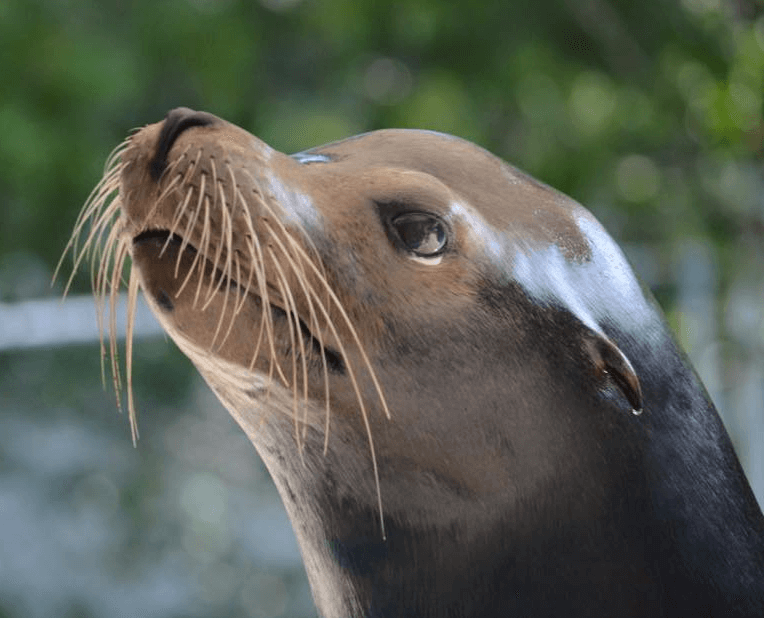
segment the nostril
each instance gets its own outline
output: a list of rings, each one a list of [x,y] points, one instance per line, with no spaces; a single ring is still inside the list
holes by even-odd
[[[156,145],[156,151],[149,164],[149,171],[152,179],[157,182],[167,166],[167,156],[178,136],[189,128],[197,126],[208,126],[217,121],[217,117],[205,112],[198,112],[183,106],[172,110],[167,114]]]

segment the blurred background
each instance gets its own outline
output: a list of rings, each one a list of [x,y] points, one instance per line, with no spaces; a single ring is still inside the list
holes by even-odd
[[[373,0],[100,0],[3,0],[0,4],[0,574],[0,618],[139,616],[143,618],[316,616],[295,542],[274,488],[252,448],[185,359],[146,315],[135,350],[134,379],[142,438],[133,449],[126,417],[117,412],[114,393],[103,385],[87,267],[74,280],[70,300],[58,302],[72,261],[65,261],[63,278],[50,287],[51,277],[81,206],[100,177],[106,157],[132,128],[162,119],[168,109],[181,105],[210,111],[248,129],[279,150],[292,152],[379,127],[415,127],[445,131],[472,140],[582,202],[606,225],[656,296],[719,409],[761,503],[764,497],[764,6],[760,0],[538,0],[533,3],[421,0],[385,3]]]

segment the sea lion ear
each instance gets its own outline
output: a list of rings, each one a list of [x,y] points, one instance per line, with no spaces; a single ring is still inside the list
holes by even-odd
[[[630,361],[617,345],[602,333],[590,332],[585,339],[585,347],[592,359],[598,379],[605,379],[609,376],[628,401],[635,413],[641,413],[643,405],[642,393],[639,379]]]

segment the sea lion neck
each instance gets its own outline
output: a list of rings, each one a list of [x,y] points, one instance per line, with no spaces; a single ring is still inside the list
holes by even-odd
[[[379,373],[384,387],[398,385],[399,397],[388,388],[390,409],[399,410],[404,399],[413,410],[430,409],[433,419],[394,416],[391,422],[374,424],[374,432],[385,518],[384,538],[377,524],[373,482],[362,446],[363,434],[346,425],[336,427],[326,455],[320,453],[321,434],[306,436],[302,459],[282,457],[295,444],[274,445],[284,434],[268,423],[252,437],[269,468],[293,522],[320,614],[326,618],[346,616],[505,616],[545,609],[549,616],[568,607],[593,611],[589,579],[626,591],[617,601],[595,601],[611,615],[626,615],[646,586],[632,592],[632,569],[650,569],[636,536],[647,526],[634,527],[627,505],[646,504],[645,489],[637,473],[621,467],[616,452],[598,450],[599,434],[591,425],[592,441],[582,454],[571,459],[570,443],[586,435],[581,426],[562,427],[570,421],[530,412],[529,403],[496,389],[508,376],[484,368],[446,376],[413,393],[404,374],[415,371],[414,358],[422,359],[422,348],[410,341],[410,355],[396,373]],[[464,409],[470,403],[487,414],[478,426],[470,416],[439,431],[437,417],[451,409]],[[530,388],[535,376],[546,375],[540,355],[527,357],[528,373],[512,372],[517,384]],[[632,489],[628,499],[614,516],[610,507],[618,502],[623,483]],[[542,582],[547,569],[555,573],[556,593],[551,595]],[[549,409],[564,394],[547,385]],[[627,416],[619,432],[635,441]],[[486,355],[486,363],[500,360],[498,345]],[[430,346],[429,361],[443,352]],[[586,570],[571,569],[570,564],[587,564]],[[546,423],[557,424],[557,432],[551,433]],[[470,383],[473,396],[461,384]],[[633,530],[624,539],[621,529]]]

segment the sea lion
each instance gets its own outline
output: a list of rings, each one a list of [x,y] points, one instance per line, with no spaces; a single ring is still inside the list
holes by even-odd
[[[317,607],[324,618],[567,616],[764,616],[764,520],[717,414],[650,295],[639,283],[616,244],[585,208],[465,140],[427,131],[379,130],[286,157],[247,132],[212,115],[181,108],[135,133],[115,153],[102,181],[80,217],[73,238],[92,228],[77,258],[100,246],[96,290],[114,299],[127,255],[133,257],[128,296],[133,307],[139,286],[160,321],[250,438],[272,475],[295,530]],[[131,339],[128,325],[127,366],[129,383]]]

